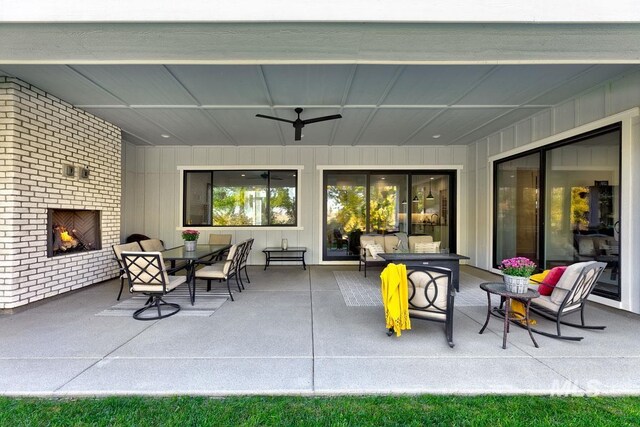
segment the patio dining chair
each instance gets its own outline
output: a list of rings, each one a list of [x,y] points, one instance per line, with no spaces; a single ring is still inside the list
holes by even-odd
[[[230,279],[235,278],[239,292],[242,291],[238,277],[239,266],[246,241],[232,245],[227,256],[227,259],[223,262],[198,261],[198,265],[203,265],[205,267],[195,270],[195,279],[203,279],[207,281],[207,292],[211,291],[211,280],[226,281],[228,292],[231,300],[234,301],[234,298],[230,288]]]
[[[209,234],[209,245],[227,245],[231,244],[232,238],[232,234]],[[228,253],[228,250],[226,250],[215,256],[215,260],[220,260],[225,259]]]
[[[248,275],[247,268],[247,264],[248,258],[254,242],[254,238],[246,239],[244,247],[243,253],[238,266],[238,274],[241,284],[241,285],[244,290],[244,285],[242,279],[241,271],[244,270],[245,276],[248,283],[251,283]]]
[[[170,276],[167,271],[162,256],[159,252],[132,252],[124,251],[121,253],[122,259],[129,283],[129,288],[130,292],[139,292],[149,296],[149,298],[144,306],[134,312],[133,318],[137,320],[153,320],[165,318],[173,315],[180,311],[180,305],[175,303],[169,303],[163,300],[163,296],[174,290],[178,286],[186,282],[186,276]],[[147,316],[143,314],[152,309],[157,309],[157,315]],[[163,313],[161,309],[169,307],[168,312]]]
[[[556,323],[556,334],[546,332],[531,328],[532,331],[553,338],[576,341],[581,340],[585,337],[562,335],[560,325],[563,324],[577,328],[603,330],[607,326],[591,326],[585,324],[584,315],[585,305],[600,276],[606,267],[607,263],[592,261],[587,261],[573,264],[567,267],[562,276],[554,288],[550,296],[541,296],[530,301],[530,310]],[[580,313],[581,324],[562,321],[563,317],[578,312]]]
[[[449,346],[454,348],[453,337],[453,322],[455,290],[452,279],[452,271],[446,268],[430,266],[408,266],[407,277],[409,304],[409,316],[413,318],[445,323],[445,334]]]
[[[148,252],[161,252],[166,250],[163,240],[152,238],[154,239],[150,239],[142,240],[138,242],[143,251]],[[188,263],[185,261],[181,261],[171,260],[170,263],[169,273],[172,274],[183,269],[187,269]]]
[[[114,253],[116,261],[118,262],[120,271],[119,270],[120,278],[120,288],[117,299],[119,302],[124,286],[124,282],[127,276],[122,259],[122,252],[127,251],[140,251],[141,248],[137,241],[129,243],[112,245],[112,249]]]

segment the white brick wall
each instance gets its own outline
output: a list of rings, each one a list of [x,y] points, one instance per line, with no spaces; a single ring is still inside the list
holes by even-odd
[[[13,308],[112,278],[117,275],[117,267],[112,258],[111,245],[119,242],[121,195],[121,134],[119,128],[17,79],[0,77],[0,309]],[[47,208],[101,210],[102,250],[47,258]],[[62,176],[63,164],[90,167],[90,180]]]

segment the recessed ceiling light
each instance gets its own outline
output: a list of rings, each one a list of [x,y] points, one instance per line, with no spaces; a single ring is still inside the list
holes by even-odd
[[[387,178],[385,177],[381,177],[381,180],[385,180]]]
[[[441,137],[441,136],[440,134],[436,134],[432,136],[432,138],[437,139]]]
[[[430,180],[434,180],[434,177],[430,177]]]
[[[170,135],[168,134],[161,134],[160,136],[163,138],[170,138]]]
[[[243,177],[247,176],[243,173],[243,174],[240,175]]]

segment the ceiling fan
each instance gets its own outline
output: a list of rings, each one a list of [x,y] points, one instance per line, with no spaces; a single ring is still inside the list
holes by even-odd
[[[295,113],[296,112],[298,117],[295,121],[293,120],[284,119],[277,117],[269,116],[260,114],[256,114],[256,117],[266,118],[267,119],[286,122],[292,124],[295,130],[295,141],[301,140],[302,136],[302,128],[308,124],[331,120],[343,118],[340,114],[325,116],[302,120],[299,115],[303,112],[303,108],[295,108]]]

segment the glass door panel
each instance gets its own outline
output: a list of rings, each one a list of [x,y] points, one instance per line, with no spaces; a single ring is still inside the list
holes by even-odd
[[[370,221],[370,231],[383,234],[399,232],[397,231],[407,232],[408,228],[407,208],[408,204],[407,183],[409,177],[405,174],[400,175],[388,174],[372,174],[370,177],[370,199],[369,203]]]
[[[325,180],[325,206],[324,251],[324,260],[357,259],[360,234],[366,230],[366,204],[367,174],[343,173],[326,173]]]
[[[450,175],[441,174],[412,174],[411,189],[412,199],[410,205],[411,218],[410,235],[431,235],[434,242],[440,242],[440,250],[450,250],[450,243],[451,231],[450,226],[452,222],[450,217],[452,210],[450,205],[451,201],[450,195],[451,189]]]
[[[545,254],[545,269],[558,265],[567,265],[575,262],[594,260],[607,263],[607,267],[595,288],[593,293],[620,299],[620,277],[619,273],[620,201],[620,130],[616,130],[584,140],[549,150],[546,155],[546,163]]]
[[[539,197],[540,153],[534,153],[527,156],[497,164],[496,171],[495,206],[495,246],[494,265],[499,265],[503,259],[519,256],[528,258],[540,265],[538,248],[539,230]]]

